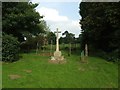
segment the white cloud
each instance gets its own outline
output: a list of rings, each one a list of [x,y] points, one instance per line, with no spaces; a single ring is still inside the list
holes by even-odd
[[[68,16],[63,16],[58,13],[60,12],[55,9],[43,7],[37,9],[37,11],[41,14],[39,15],[44,15],[45,16],[44,19],[47,23],[51,30],[52,31],[54,32],[56,29],[56,28],[60,28],[59,29],[61,32],[60,36],[62,36],[62,33],[67,30],[69,32],[75,34],[75,37],[78,37],[81,31],[80,24],[79,25],[79,20],[72,20],[67,17]]]
[[[62,36],[62,33],[66,31],[70,32],[71,33],[75,34],[75,37],[78,37],[81,32],[81,27],[80,29],[79,21],[67,20],[69,21],[63,22],[65,21],[55,23],[50,21],[47,22],[50,26],[51,31],[56,31],[56,27],[57,29],[58,27],[61,32],[60,36]]]
[[[72,25],[77,27],[78,25],[79,27],[79,21],[72,21]]]
[[[57,22],[60,21],[67,21],[68,19],[68,17],[59,15],[59,12],[55,9],[43,7],[42,7],[37,10],[40,14],[45,16],[44,19],[44,20]]]

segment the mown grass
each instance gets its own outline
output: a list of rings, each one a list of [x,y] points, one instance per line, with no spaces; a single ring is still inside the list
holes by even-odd
[[[66,64],[54,64],[47,62],[51,59],[50,58],[49,56],[43,56],[39,54],[32,53],[26,54],[22,54],[22,59],[14,63],[3,63],[3,68],[2,66],[3,71],[2,76],[3,88],[117,88],[118,86],[118,66],[115,64],[111,62],[108,62],[102,59],[95,57],[89,57],[88,59],[88,63],[82,63],[80,60],[80,56],[73,54],[69,57],[68,56],[66,52],[63,52],[63,54],[67,62]],[[14,80],[10,79],[9,75],[12,75],[10,74],[15,74],[21,76],[21,77]],[[31,72],[30,73],[23,71],[26,70],[31,70]]]

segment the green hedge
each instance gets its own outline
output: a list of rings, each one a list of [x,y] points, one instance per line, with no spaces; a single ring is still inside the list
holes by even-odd
[[[4,62],[8,61],[6,62],[11,62],[15,61],[19,59],[19,52],[20,48],[19,47],[19,43],[17,39],[18,38],[16,38],[11,35],[4,34],[2,37],[2,61],[6,61]]]

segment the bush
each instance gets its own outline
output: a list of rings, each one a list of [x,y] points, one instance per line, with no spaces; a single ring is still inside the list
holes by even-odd
[[[19,52],[20,48],[19,47],[19,43],[17,39],[18,38],[16,38],[11,35],[4,34],[2,38],[2,61],[6,61],[4,62],[8,61],[6,62],[11,62],[15,61],[19,59]]]
[[[24,53],[28,53],[32,50],[36,49],[37,47],[37,45],[34,39],[35,38],[32,38],[28,40],[21,43],[20,46],[20,51]]]
[[[91,57],[92,55],[100,57],[108,61],[115,62],[116,62],[116,63],[120,61],[119,53],[118,50],[117,50],[110,52],[106,52],[101,50],[98,50],[90,52]]]

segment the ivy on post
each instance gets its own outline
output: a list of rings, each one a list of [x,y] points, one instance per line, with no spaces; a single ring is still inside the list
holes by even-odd
[[[87,63],[88,59],[88,46],[89,45],[85,44],[85,60]]]
[[[81,53],[81,61],[83,62],[87,62],[88,60],[88,46],[89,45],[85,44],[85,48]]]
[[[84,54],[84,49],[81,53],[81,61],[84,62],[85,61]]]

